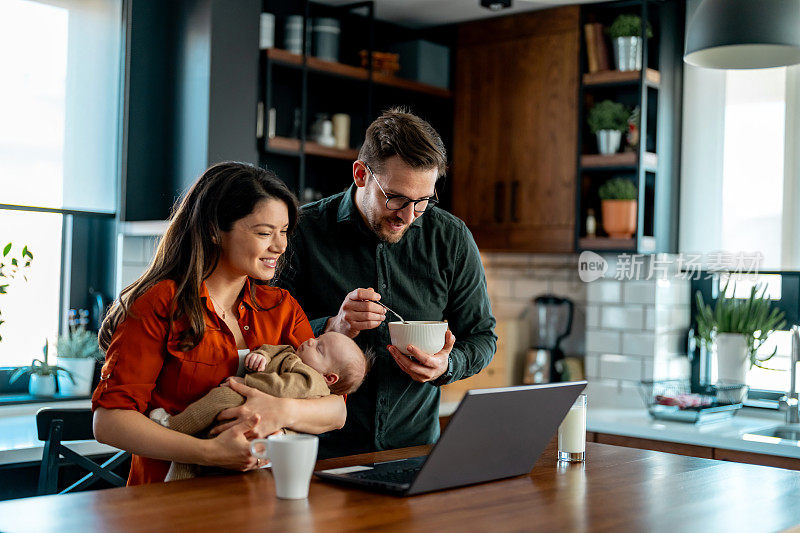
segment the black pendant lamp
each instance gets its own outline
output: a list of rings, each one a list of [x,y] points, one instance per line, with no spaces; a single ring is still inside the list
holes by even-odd
[[[752,69],[785,66],[800,63],[800,0],[703,0],[688,25],[684,61],[689,64],[702,67],[721,69]]]

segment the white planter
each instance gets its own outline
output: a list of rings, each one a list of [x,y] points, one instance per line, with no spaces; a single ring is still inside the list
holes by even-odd
[[[619,37],[612,40],[617,69],[621,71],[630,71],[641,70],[642,66],[642,37]]]
[[[91,388],[92,380],[94,376],[95,362],[94,358],[70,358],[58,357],[58,366],[62,367],[71,373],[74,383],[65,373],[60,372],[58,376],[58,383],[61,394],[75,396],[88,396],[91,392]]]
[[[599,154],[605,155],[611,155],[617,153],[620,147],[622,131],[617,130],[601,130],[596,133]]]
[[[747,345],[744,336],[738,333],[718,333],[715,339],[713,349],[713,360],[715,364],[712,368],[712,378],[714,382],[726,384],[742,384],[746,383],[747,372],[750,366]]]
[[[36,396],[51,397],[55,395],[56,389],[56,380],[54,375],[46,375],[44,376],[36,374],[31,374],[29,382],[29,394]]]

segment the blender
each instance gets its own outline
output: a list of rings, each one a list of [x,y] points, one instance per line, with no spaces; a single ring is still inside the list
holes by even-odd
[[[560,342],[570,334],[573,320],[574,305],[571,300],[553,295],[543,295],[536,297],[533,301],[535,305],[532,323],[532,345],[527,354],[524,383],[529,384],[553,382],[561,381],[564,376],[564,354],[560,348]]]

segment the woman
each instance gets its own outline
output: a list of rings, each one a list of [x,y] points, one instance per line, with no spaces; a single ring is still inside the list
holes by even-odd
[[[341,396],[302,400],[275,398],[235,382],[231,386],[248,399],[242,406],[224,411],[219,418],[230,421],[218,427],[216,438],[200,439],[164,428],[146,416],[157,406],[174,415],[237,371],[246,352],[263,344],[287,344],[295,347],[313,336],[310,324],[296,301],[285,290],[265,285],[275,275],[298,216],[297,200],[284,184],[270,172],[246,164],[227,162],[210,167],[188,191],[177,209],[148,269],[137,281],[124,290],[104,321],[100,334],[100,345],[107,353],[101,381],[93,396],[94,430],[97,440],[134,453],[128,485],[163,481],[171,461],[245,470],[257,467],[257,460],[250,455],[248,439],[262,437],[286,427],[302,432],[319,433],[343,427],[346,414]]]

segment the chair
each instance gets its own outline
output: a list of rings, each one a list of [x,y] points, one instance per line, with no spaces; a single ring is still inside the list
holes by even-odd
[[[115,486],[124,486],[127,481],[112,471],[130,456],[129,452],[120,451],[101,464],[95,462],[77,453],[62,443],[66,441],[93,440],[92,413],[89,408],[73,409],[43,408],[37,412],[36,419],[39,440],[45,441],[42,458],[38,487],[38,495],[56,494],[59,468],[65,464],[74,464],[90,472],[58,494],[62,494],[87,487],[102,479]]]

